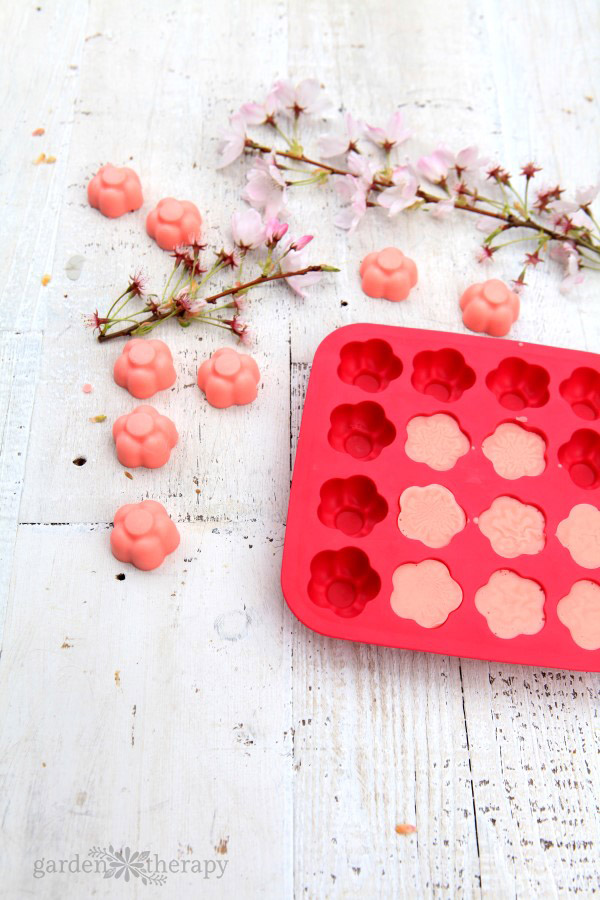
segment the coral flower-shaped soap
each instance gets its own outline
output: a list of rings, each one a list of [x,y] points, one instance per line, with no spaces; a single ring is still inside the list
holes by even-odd
[[[167,345],[161,340],[154,340],[133,338],[127,343],[114,365],[114,380],[118,385],[127,389],[132,396],[141,399],[147,399],[159,391],[164,390],[172,386],[176,380],[176,376],[171,353]]]
[[[197,381],[200,388],[205,394],[208,401],[213,407],[224,408],[234,405],[244,405],[252,402],[256,397],[260,375],[258,367],[254,359],[247,354],[240,353],[232,348],[221,348],[213,353],[209,359],[204,361],[198,371]]]
[[[120,561],[132,564],[139,569],[144,570],[154,569],[161,565],[167,555],[173,552],[179,546],[180,538],[177,528],[162,505],[156,501],[145,500],[136,504],[127,504],[119,508],[115,514],[113,530],[111,534],[111,549],[114,556]]]
[[[371,297],[378,298],[384,298],[393,302],[398,302],[406,299],[411,289],[416,285],[418,277],[417,267],[413,260],[407,257],[398,249],[394,247],[390,247],[367,255],[360,266],[361,286],[364,293]]]
[[[158,413],[151,405],[140,405],[131,412],[118,418],[113,425],[113,434],[118,459],[121,464],[130,468],[142,467],[149,468],[159,468],[168,462],[171,450],[177,444],[178,434],[174,424],[169,418]]]
[[[118,167],[108,164],[101,167],[97,173],[88,184],[88,199],[91,206],[98,209],[103,215],[112,218],[117,218],[128,212],[136,210],[142,206],[143,200],[141,184],[138,176],[130,167]]]
[[[201,233],[202,218],[196,206],[189,201],[179,201],[173,198],[163,198],[148,215],[146,222],[147,232],[163,250],[171,251],[180,245],[191,244],[195,241],[199,240]]]
[[[509,331],[512,325],[518,318],[520,307],[519,297],[515,292],[511,291],[505,283],[497,279],[491,279],[481,283],[476,283],[470,286],[462,295],[460,299],[460,307],[463,312],[463,321],[465,326],[474,332],[483,332],[496,337],[505,336]]]

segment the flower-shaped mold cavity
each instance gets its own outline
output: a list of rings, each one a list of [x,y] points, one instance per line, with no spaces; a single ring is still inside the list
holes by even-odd
[[[463,322],[466,327],[475,332],[484,332],[492,336],[500,337],[507,335],[512,325],[518,318],[520,305],[518,295],[509,289],[505,283],[497,279],[491,279],[484,282],[471,285],[462,295],[459,302],[463,315]]]
[[[533,477],[539,475],[545,470],[546,464],[545,456],[546,450],[546,443],[544,439],[539,433],[512,422],[506,422],[497,426],[494,432],[483,440],[481,447],[483,455],[490,460],[496,474],[508,480],[513,480],[527,476]]]
[[[114,363],[114,380],[118,385],[127,389],[132,396],[141,399],[147,399],[159,391],[167,389],[173,385],[176,379],[176,375],[170,350],[164,341],[134,338],[127,342],[121,354]]]
[[[575,583],[568,594],[559,600],[557,607],[557,615],[560,621],[569,629],[573,641],[579,646],[587,650],[595,650],[600,649],[600,586],[596,583],[589,580],[582,580]]]
[[[390,600],[393,612],[400,617],[414,620],[423,628],[436,628],[443,624],[451,613],[461,605],[463,594],[460,585],[452,578],[446,565],[436,560],[428,559],[418,563],[404,563],[395,570],[392,577],[393,589]]]
[[[399,377],[402,371],[402,363],[394,354],[390,345],[381,339],[372,339],[364,342],[352,342],[346,345],[341,349],[338,376],[344,382],[371,393],[383,391],[391,381]]]
[[[118,167],[108,164],[101,167],[97,173],[90,181],[87,188],[88,200],[91,206],[98,209],[103,215],[113,218],[119,217],[128,212],[136,210],[142,206],[143,200],[141,184],[137,173],[128,167]]]
[[[398,248],[389,247],[379,251],[368,254],[360,265],[361,286],[364,293],[373,298],[382,298],[395,302],[403,301],[417,282],[418,276],[417,268],[413,260],[405,256]]]
[[[156,501],[145,500],[140,503],[124,505],[117,510],[114,517],[114,527],[110,538],[112,554],[120,561],[130,563],[142,570],[151,570],[161,565],[167,555],[173,552],[179,545],[180,537],[177,529],[164,507]]]
[[[376,458],[386,446],[392,443],[396,435],[396,428],[386,417],[384,410],[379,404],[371,401],[364,401],[355,405],[344,404],[335,408],[331,414],[331,427],[328,434],[329,443],[336,450],[347,453],[353,458],[368,461]]]
[[[422,351],[415,356],[413,363],[413,371],[411,382],[414,388],[424,394],[432,396],[439,400],[450,402],[458,400],[466,390],[473,386],[476,377],[473,369],[469,367],[461,353],[454,349],[446,348],[435,351]]]
[[[594,420],[600,417],[600,373],[588,367],[581,367],[574,370],[570,377],[561,383],[559,389],[561,395],[570,405],[574,413],[582,419]]]
[[[470,440],[462,431],[458,423],[454,417],[444,413],[439,413],[427,416],[423,415],[413,417],[407,424],[407,440],[405,446],[405,453],[412,460],[426,464],[431,468],[438,471],[447,471],[453,468],[460,457],[466,454],[470,448]]]
[[[377,491],[375,483],[365,476],[358,475],[345,479],[338,478],[329,480],[323,484],[320,493],[321,501],[317,511],[318,517],[325,526],[338,529],[348,536],[361,537],[370,534],[375,525],[384,519],[388,510],[387,502]]]
[[[148,215],[146,222],[147,233],[163,250],[173,251],[177,246],[190,244],[200,239],[202,220],[200,213],[196,206],[189,201],[179,201],[171,197],[162,199]]]
[[[258,367],[254,359],[247,354],[242,354],[232,348],[221,348],[213,353],[209,359],[204,361],[199,368],[197,376],[197,383],[201,390],[205,393],[207,401],[216,408],[225,408],[235,405],[245,405],[252,402],[256,398],[260,376]]]
[[[477,609],[486,619],[491,632],[499,638],[510,639],[522,634],[529,635],[536,634],[543,628],[545,621],[544,609],[545,595],[540,585],[535,581],[525,578],[510,570],[502,569],[493,573],[486,585],[478,589],[475,595],[474,602]]]
[[[445,487],[437,484],[432,484],[424,487],[412,486],[405,489],[399,499],[400,511],[398,519],[398,528],[405,537],[420,541],[430,548],[440,548],[448,545],[454,536],[464,529],[466,522],[466,515],[456,501],[452,492]]]
[[[590,429],[578,429],[571,437],[568,442],[559,447],[558,456],[559,461],[568,471],[572,480],[577,486],[588,489],[596,488],[600,483],[600,434]]]
[[[148,468],[159,468],[168,462],[171,450],[177,444],[178,434],[174,424],[169,418],[158,413],[151,405],[140,405],[131,412],[118,418],[113,425],[113,434],[118,459],[121,464],[130,468],[142,466]]]
[[[572,508],[567,518],[561,521],[557,528],[556,535],[561,544],[569,551],[574,561],[581,567],[591,569],[600,567],[600,509],[590,504],[578,504]]]
[[[535,507],[508,496],[496,497],[488,509],[481,513],[478,520],[479,530],[488,538],[495,553],[504,558],[514,558],[522,554],[535,555],[541,552],[545,545],[545,518],[541,511]]]
[[[486,384],[496,397],[499,403],[504,407],[511,410],[521,410],[528,407],[536,408],[545,405],[549,398],[549,375],[544,368],[515,357],[510,357],[501,361],[497,368],[487,375]]]
[[[368,556],[360,549],[353,547],[346,547],[338,551],[328,550],[318,553],[311,562],[311,578],[308,585],[308,593],[310,598],[317,606],[331,610],[341,617],[353,617],[362,612],[367,603],[379,593],[381,586],[380,577],[370,564]]]

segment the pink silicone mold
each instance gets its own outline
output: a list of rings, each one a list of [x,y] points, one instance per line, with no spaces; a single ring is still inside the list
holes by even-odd
[[[352,547],[346,547],[338,551],[330,550],[324,551],[316,555],[310,565],[311,577],[308,587],[308,593],[313,603],[319,606],[330,610],[340,617],[354,617],[363,611],[367,603],[377,595],[381,587],[381,581],[378,575],[371,567],[367,556],[362,550]]]
[[[481,283],[473,284],[463,293],[459,301],[463,316],[464,325],[471,330],[477,332],[483,332],[496,337],[505,336],[509,331],[512,325],[518,318],[520,306],[518,295],[509,289],[507,285],[497,279],[492,279]]]
[[[460,399],[464,392],[474,385],[476,378],[475,373],[471,367],[467,365],[461,353],[453,349],[444,348],[436,351],[422,351],[415,356],[413,363],[413,372],[411,380],[414,388],[424,394],[432,396],[439,400],[450,402]]]
[[[221,348],[213,353],[209,359],[204,361],[198,370],[197,381],[199,387],[205,393],[207,401],[213,406],[219,408],[225,408],[235,405],[244,405],[250,403],[256,398],[260,375],[258,367],[254,359],[247,354],[240,353],[232,348]]]
[[[179,201],[171,197],[162,199],[148,215],[146,222],[147,233],[162,249],[170,251],[181,245],[189,245],[200,239],[201,233],[202,218],[196,206],[189,201]]]
[[[328,481],[321,487],[320,494],[321,501],[316,514],[324,525],[336,529],[349,536],[360,537],[370,534],[376,524],[384,519],[388,511],[387,501],[377,492],[376,484],[368,477],[357,475],[346,479],[335,478]]]
[[[98,209],[104,215],[111,218],[117,218],[128,212],[137,210],[142,206],[143,200],[141,183],[137,174],[129,167],[118,167],[108,164],[101,167],[97,173],[89,182],[87,190],[89,203],[93,207]]]
[[[118,459],[121,464],[130,468],[142,467],[149,468],[160,468],[168,462],[171,450],[178,442],[178,434],[174,424],[168,417],[160,414],[150,405],[140,405],[131,412],[118,418],[113,425],[113,434]]]
[[[549,374],[544,368],[515,357],[510,357],[501,361],[497,368],[487,375],[486,384],[496,397],[499,403],[505,408],[516,411],[529,407],[536,408],[545,405],[549,398]]]
[[[579,487],[590,489],[596,488],[600,483],[600,434],[590,429],[578,429],[569,440],[559,448],[558,457],[561,464],[567,469],[572,480]]]
[[[389,344],[384,341],[375,339],[364,342],[353,342],[344,346],[340,353],[340,363],[338,367],[338,375],[342,381],[370,393],[374,393],[382,391],[401,374],[403,368],[400,359],[395,356]]]
[[[398,302],[406,299],[411,289],[416,285],[418,277],[417,267],[413,260],[405,256],[398,248],[388,247],[378,252],[374,252],[367,255],[360,266],[361,286],[364,293],[371,297],[388,299],[393,302]]]
[[[586,371],[600,372],[600,356],[590,353],[516,342],[510,356],[505,339],[372,324],[357,324],[337,329],[320,344],[312,363],[294,468],[282,566],[282,587],[291,610],[310,629],[333,638],[520,665],[600,671],[600,647],[583,648],[580,637],[600,625],[600,587],[574,598],[580,608],[576,633],[567,631],[557,612],[558,605],[583,578],[597,582],[600,569],[600,430],[595,422],[581,422],[571,403],[589,395]],[[389,379],[392,358],[405,366]],[[505,405],[526,408],[524,412],[508,413]],[[378,376],[362,386],[358,375]]]
[[[145,500],[136,504],[127,504],[119,508],[115,514],[114,525],[110,540],[112,553],[120,561],[132,564],[140,570],[152,570],[161,565],[167,555],[173,552],[179,546],[180,538],[177,528],[162,505],[156,501]]]
[[[176,380],[176,376],[171,353],[167,345],[163,341],[156,339],[152,340],[135,338],[128,341],[114,364],[114,380],[120,386],[128,390],[130,394],[138,399],[147,399],[159,391],[164,390],[172,386]]]
[[[348,454],[356,459],[365,461],[375,459],[385,447],[392,443],[396,435],[395,427],[386,417],[383,408],[378,404],[371,401],[365,401],[355,405],[345,404],[338,407],[331,413],[331,426],[328,436],[329,443],[335,449]]]
[[[594,370],[586,367],[581,367],[574,370],[570,377],[561,383],[559,389],[561,395],[570,405],[574,413],[582,419],[594,420],[600,417],[600,374]]]

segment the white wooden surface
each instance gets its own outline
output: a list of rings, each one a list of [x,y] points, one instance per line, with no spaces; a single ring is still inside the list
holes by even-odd
[[[328,190],[292,200],[297,231],[315,231],[314,255],[343,268],[302,302],[277,286],[253,301],[251,316],[264,383],[256,405],[223,413],[207,408],[192,385],[198,362],[220,343],[219,333],[165,331],[180,372],[175,388],[159,402],[180,428],[182,443],[169,467],[126,479],[112,452],[109,423],[128,403],[109,375],[120,345],[97,346],[80,325],[80,314],[102,306],[129,274],[140,266],[162,279],[165,257],[143,234],[149,205],[169,193],[197,201],[215,244],[225,232],[244,180],[243,164],[214,175],[217,133],[240,102],[258,97],[276,76],[319,76],[336,104],[377,123],[400,104],[414,132],[413,155],[442,140],[457,148],[475,142],[513,168],[533,157],[570,189],[598,178],[598,5],[592,0],[403,0],[278,0],[202,2],[29,0],[1,4],[3,92],[0,165],[3,205],[0,227],[1,614],[0,891],[5,897],[140,897],[160,888],[110,882],[85,874],[32,876],[34,859],[85,857],[92,844],[148,849],[166,859],[227,859],[222,880],[173,873],[160,890],[163,897],[590,897],[599,887],[598,677],[355,646],[321,638],[294,621],[278,589],[291,462],[311,359],[321,338],[339,324],[364,320],[461,331],[456,297],[479,273],[473,256],[478,234],[462,219],[437,225],[420,215],[390,222],[373,214],[350,240],[330,226],[335,200]],[[598,279],[564,299],[554,273],[534,272],[512,338],[599,350]],[[181,528],[182,548],[151,576],[118,564],[108,552],[109,526],[118,505],[146,497],[162,500]],[[401,306],[367,300],[357,288],[356,265],[366,251],[395,241],[419,262],[421,284]],[[84,184],[100,163],[133,164],[142,177],[147,202],[141,212],[110,222],[87,207]],[[69,281],[64,266],[75,253],[86,257],[80,280]],[[513,277],[517,256],[499,260],[498,275]],[[41,150],[58,157],[54,166],[31,165]],[[397,822],[416,823],[416,836],[397,836]],[[103,413],[108,422],[92,426],[88,417]]]

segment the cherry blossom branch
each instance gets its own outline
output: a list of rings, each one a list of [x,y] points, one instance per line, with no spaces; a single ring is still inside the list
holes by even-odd
[[[571,236],[550,228],[528,216],[524,219],[511,212],[498,212],[457,199],[452,202],[455,209],[495,219],[504,222],[510,228],[523,228],[542,233],[552,240],[573,243],[598,255],[600,262],[600,246],[577,235]],[[268,154],[300,162],[333,175],[354,177],[350,171],[307,156],[302,152],[287,151],[264,145],[247,138],[245,147],[248,152],[256,151],[262,154]],[[438,196],[418,187],[415,193],[416,197],[427,203],[435,204],[446,201],[448,196]],[[394,183],[389,179],[374,178],[371,184],[371,191],[381,191],[391,187]],[[372,201],[368,205],[375,206],[379,205]],[[489,203],[489,200],[482,200]]]

